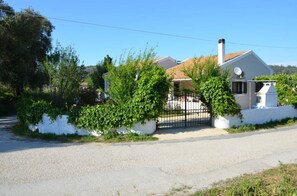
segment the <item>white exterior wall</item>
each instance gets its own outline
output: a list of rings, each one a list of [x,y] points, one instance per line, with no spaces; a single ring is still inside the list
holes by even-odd
[[[86,129],[80,129],[69,123],[68,122],[68,117],[67,115],[63,115],[59,116],[54,120],[52,121],[47,114],[44,114],[41,121],[36,125],[29,125],[29,130],[34,131],[38,130],[39,132],[43,134],[48,133],[59,135],[66,135],[70,134],[87,135],[99,136],[102,134],[95,131],[90,131]],[[141,134],[151,134],[155,132],[156,130],[156,121],[150,120],[152,121],[146,121],[145,124],[137,123],[131,128],[125,128],[123,127],[116,129],[117,132],[122,133],[128,133],[129,131],[134,133]]]
[[[230,79],[231,83],[233,81],[239,81],[246,82],[250,80],[254,79],[254,77],[264,75],[270,75],[274,72],[267,66],[267,64],[260,59],[260,58],[251,50],[242,55],[229,61],[224,63],[221,68],[229,68],[231,72]],[[249,99],[250,99],[251,99],[251,105],[254,105],[256,100],[256,96],[254,87],[254,83],[252,86],[251,93],[251,98],[249,98],[248,92],[249,92],[249,85],[247,85],[247,93],[245,94],[236,94],[235,97],[236,101],[240,104],[242,110],[243,109],[248,109],[249,107]],[[233,73],[233,71],[235,67],[239,67],[243,72],[243,76],[241,77],[240,77]]]
[[[297,117],[297,110],[292,106],[281,106],[279,107],[269,108],[257,109],[253,109],[241,110],[243,117],[242,121],[236,116],[223,116],[225,117],[220,116],[214,119],[213,122],[213,126],[217,128],[223,128],[221,129],[229,128],[235,126],[247,125],[254,124],[262,124],[270,121],[281,120],[287,118],[293,118]]]

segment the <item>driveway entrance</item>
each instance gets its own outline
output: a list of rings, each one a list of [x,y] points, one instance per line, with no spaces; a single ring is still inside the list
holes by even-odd
[[[211,125],[211,110],[204,105],[201,101],[198,94],[194,93],[180,92],[182,93],[176,93],[169,99],[164,107],[161,115],[158,119],[157,126],[158,129],[167,128],[179,128],[194,127],[198,127],[207,125]]]

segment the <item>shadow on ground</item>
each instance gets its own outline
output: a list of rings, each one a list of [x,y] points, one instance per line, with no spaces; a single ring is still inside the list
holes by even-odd
[[[64,143],[56,141],[46,141],[38,139],[33,139],[21,137],[15,135],[8,129],[18,123],[16,116],[9,116],[7,117],[0,117],[0,153],[5,153],[24,150],[28,149],[41,148],[47,148],[64,147],[76,145],[82,145],[79,143]]]

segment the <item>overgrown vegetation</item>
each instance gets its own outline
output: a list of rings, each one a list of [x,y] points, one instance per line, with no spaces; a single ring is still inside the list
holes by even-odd
[[[256,174],[243,175],[243,176],[231,179],[218,183],[214,184],[212,188],[200,191],[195,194],[197,196],[205,196],[222,195],[220,196],[229,195],[289,195],[297,195],[297,164],[290,164],[286,165],[282,164],[279,167],[272,169],[267,170],[263,172]]]
[[[112,58],[108,55],[104,58],[103,62],[99,62],[95,67],[95,70],[89,74],[88,75],[86,81],[87,82],[89,87],[93,89],[99,89],[104,92],[105,91],[108,89],[104,89],[104,80],[103,75],[107,73],[107,66],[112,64]]]
[[[12,93],[0,92],[0,104],[4,105],[16,97],[19,99],[17,115],[23,125],[36,124],[42,119],[42,115],[46,112],[53,121],[59,114],[69,114],[71,122],[76,123],[77,126],[99,131],[110,131],[122,126],[131,127],[134,123],[157,118],[161,111],[169,90],[170,83],[163,69],[153,63],[154,56],[153,51],[147,51],[137,56],[131,54],[125,59],[119,60],[119,67],[112,62],[112,58],[107,55],[102,63],[98,64],[94,73],[91,77],[93,89],[82,90],[80,86],[86,74],[84,67],[80,62],[75,50],[71,46],[63,47],[59,44],[52,50],[51,39],[51,33],[54,28],[47,19],[30,8],[16,13],[12,7],[0,0],[0,66],[1,70],[0,81],[9,86]],[[109,101],[105,105],[98,105],[97,88],[103,90],[104,83],[103,76],[108,71],[106,78],[109,84]],[[0,113],[6,114],[10,107],[1,107]],[[136,136],[132,134],[125,136],[118,136],[115,138],[132,138]],[[100,104],[106,103],[101,100]]]
[[[82,82],[84,75],[84,66],[80,65],[78,57],[75,50],[70,46],[64,48],[58,43],[55,49],[53,50],[42,64],[42,71],[45,75],[47,80],[46,83],[48,86],[48,90],[50,94],[51,94],[53,98],[54,104],[60,107],[68,107],[76,103],[79,96],[80,90],[80,83]]]
[[[242,116],[240,112],[240,107],[238,103],[236,101],[233,94],[232,93],[230,87],[229,79],[225,76],[218,76],[216,77],[212,77],[207,80],[204,84],[202,84],[201,90],[206,104],[211,106],[212,108],[212,113],[213,117],[217,117],[219,115],[223,116],[226,115],[233,115],[233,116],[237,115],[241,118]]]
[[[282,120],[276,121],[271,121],[263,124],[247,125],[246,125],[235,127],[229,128],[225,130],[229,133],[235,133],[248,132],[263,129],[267,129],[279,127],[286,126],[288,126],[292,125],[297,124],[297,118],[287,118]]]
[[[132,55],[128,55],[127,59],[121,62],[121,64],[117,67],[113,65],[108,66],[108,74],[106,77],[109,84],[109,89],[108,93],[111,101],[109,104],[93,106],[83,107],[75,121],[77,126],[87,128],[91,130],[102,131],[108,131],[123,126],[130,127],[137,122],[144,122],[145,120],[156,119],[160,114],[169,90],[170,82],[165,73],[164,69],[154,64],[152,51],[146,52],[135,57]]]
[[[44,113],[48,114],[53,121],[59,114],[68,114],[70,118],[70,122],[75,124],[79,127],[106,133],[122,126],[130,127],[137,122],[144,122],[147,120],[156,119],[159,115],[162,109],[169,90],[170,82],[165,73],[164,69],[158,66],[153,63],[153,55],[152,51],[142,53],[137,56],[130,55],[117,68],[114,64],[109,66],[109,71],[108,78],[110,89],[110,99],[109,103],[102,105],[76,107],[65,107],[52,101],[51,96],[24,96],[18,104],[18,116],[22,123],[26,125],[31,124],[36,124],[41,120]],[[118,140],[128,137],[131,139],[131,136],[122,136],[118,135]],[[58,90],[60,85],[56,85],[54,90]],[[61,99],[67,105],[66,99]],[[66,76],[64,82],[68,81]],[[56,96],[55,91],[52,96]],[[139,140],[143,137],[139,135]],[[119,91],[119,86],[121,87]]]
[[[259,76],[254,79],[259,80],[276,80],[276,85],[275,87],[278,94],[278,104],[281,105],[295,105],[293,106],[297,107],[297,75],[275,74],[277,75],[265,76]]]
[[[220,115],[239,115],[241,118],[240,107],[236,101],[230,89],[230,84],[228,76],[228,72],[221,69],[218,65],[213,57],[201,57],[195,59],[192,66],[184,69],[184,73],[189,76],[192,80],[194,84],[196,92],[200,95],[201,101],[211,108],[213,117]]]
[[[62,109],[54,106],[49,102],[45,100],[39,99],[35,97],[30,96],[26,96],[21,99],[18,103],[18,109],[17,114],[19,121],[20,119],[21,124],[27,125],[32,124],[38,124],[38,122],[42,119],[42,115],[45,113],[53,120],[55,120],[58,115],[65,113],[66,112]]]

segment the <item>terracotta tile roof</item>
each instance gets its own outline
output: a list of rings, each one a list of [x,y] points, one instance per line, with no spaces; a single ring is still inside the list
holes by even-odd
[[[185,75],[183,71],[185,67],[188,67],[193,66],[193,65],[195,58],[191,58],[184,61],[180,64],[166,70],[166,73],[171,76],[174,78],[172,79],[188,79],[189,77]],[[225,62],[227,62],[245,53],[247,51],[242,51],[244,52],[240,52],[230,53],[225,55]],[[205,61],[208,57],[209,58],[213,59],[213,61],[217,62],[217,55],[213,56],[202,57],[200,61],[201,62]]]

